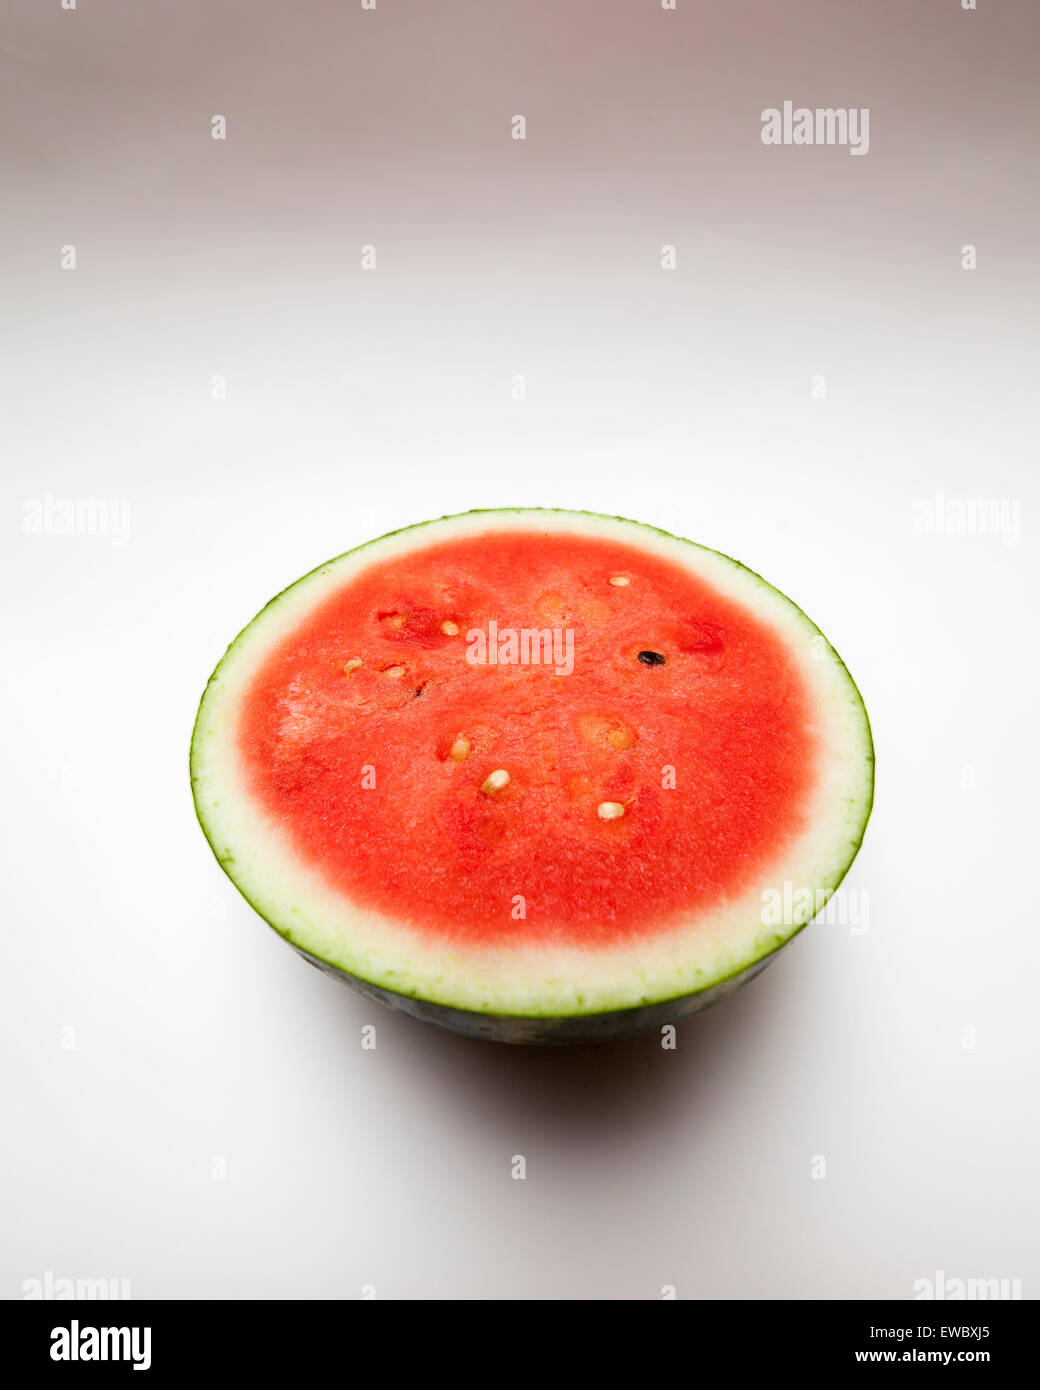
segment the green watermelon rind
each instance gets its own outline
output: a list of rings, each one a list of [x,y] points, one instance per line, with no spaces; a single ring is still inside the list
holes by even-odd
[[[782,947],[770,951],[751,964],[697,992],[612,1011],[560,1014],[516,1014],[481,1012],[435,1003],[417,995],[406,995],[372,984],[290,942],[296,952],[320,970],[352,986],[358,993],[417,1020],[431,1023],[474,1039],[519,1044],[564,1044],[615,1041],[641,1036],[682,1020],[728,996],[763,970],[775,959]]]
[[[656,526],[605,513],[563,508],[501,507],[454,513],[392,530],[341,553],[294,580],[265,604],[229,645],[206,683],[193,727],[189,763],[196,817],[220,867],[260,918],[310,963],[346,982],[365,995],[405,1013],[470,1036],[508,1042],[561,1042],[602,1041],[651,1031],[707,1007],[762,971],[817,915],[777,927],[771,943],[741,959],[737,967],[706,982],[701,988],[658,997],[647,997],[618,1009],[573,1007],[564,1012],[531,1008],[522,1011],[469,1009],[419,990],[390,990],[384,982],[353,973],[335,961],[316,953],[288,927],[272,919],[237,881],[232,869],[235,856],[221,853],[199,800],[197,767],[200,748],[200,732],[207,696],[226,664],[258,622],[308,579],[329,570],[343,559],[389,539],[442,523],[484,516],[579,516],[631,526],[635,545],[641,532],[651,532],[716,556],[779,597],[798,616],[810,633],[822,639],[843,675],[862,725],[863,763],[870,775],[862,798],[849,798],[850,807],[861,806],[857,832],[850,838],[847,856],[828,879],[812,886],[830,898],[843,881],[861,847],[873,807],[875,758],[872,731],[862,694],[833,645],[801,607],[755,571],[729,555]]]

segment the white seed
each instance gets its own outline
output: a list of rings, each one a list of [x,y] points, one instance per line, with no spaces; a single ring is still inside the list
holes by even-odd
[[[606,801],[598,805],[597,813],[600,818],[606,820],[612,820],[620,818],[625,814],[625,808],[623,804],[616,802]]]
[[[395,629],[399,629],[404,626],[406,619],[405,615],[399,612],[395,612],[386,616],[383,620],[386,626]]]
[[[459,629],[457,624],[450,620],[445,620],[440,625],[440,629],[442,633],[448,636],[454,636],[458,634]]]
[[[406,668],[402,665],[395,665],[384,669],[383,673],[388,677],[394,679],[399,679],[405,674]]]
[[[510,782],[510,776],[507,770],[499,769],[491,773],[481,787],[481,791],[487,794],[490,794],[503,788]]]
[[[465,760],[471,749],[471,743],[465,736],[460,734],[455,739],[449,751],[449,755],[452,760],[459,762]]]
[[[343,669],[348,674],[359,668],[363,665],[363,660],[359,657],[355,657],[348,660],[345,664]]]
[[[618,587],[623,587],[629,585],[630,580],[627,576],[621,575],[616,575],[609,578],[608,583],[613,586]]]

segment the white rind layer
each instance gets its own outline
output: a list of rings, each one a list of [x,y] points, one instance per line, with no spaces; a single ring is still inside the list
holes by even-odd
[[[236,639],[213,674],[202,699],[192,743],[192,781],[199,819],[221,866],[252,905],[279,933],[309,954],[379,988],[458,1009],[497,1015],[550,1018],[632,1009],[710,989],[778,949],[812,917],[809,910],[782,926],[762,925],[764,890],[834,891],[858,850],[873,801],[873,751],[867,715],[855,684],[832,647],[802,611],[753,572],[717,552],[628,520],[577,512],[520,509],[468,513],[406,528],[350,552],[311,572],[274,599]],[[592,535],[648,550],[690,571],[754,613],[781,635],[808,687],[822,751],[821,771],[802,833],[747,891],[707,914],[639,943],[584,949],[524,944],[491,948],[452,945],[349,901],[314,867],[301,860],[282,828],[248,791],[237,748],[238,707],[255,673],[275,645],[316,605],[370,564],[446,540],[512,529]]]

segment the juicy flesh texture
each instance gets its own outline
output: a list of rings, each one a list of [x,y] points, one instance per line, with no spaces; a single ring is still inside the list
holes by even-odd
[[[479,946],[540,942],[603,948],[690,921],[753,884],[804,825],[818,754],[806,686],[783,642],[755,615],[677,565],[633,547],[582,536],[514,532],[455,539],[369,566],[318,606],[261,664],[242,702],[237,743],[251,791],[303,856],[345,897],[441,939]],[[543,664],[472,664],[468,636],[493,622],[499,630],[558,629],[566,669],[567,630],[573,633],[574,671]],[[624,814],[599,815],[602,803],[620,804]],[[665,662],[648,664],[638,653],[657,652]]]

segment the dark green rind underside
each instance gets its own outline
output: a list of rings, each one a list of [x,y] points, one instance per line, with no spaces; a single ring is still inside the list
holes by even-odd
[[[362,995],[407,1016],[479,1040],[522,1045],[561,1045],[623,1041],[660,1030],[664,1026],[676,1023],[727,996],[761,972],[779,953],[780,947],[740,973],[704,991],[644,1007],[609,1012],[558,1017],[531,1017],[483,1013],[434,1003],[392,992],[356,977],[294,945],[294,949],[316,968],[351,986]]]
[[[291,932],[266,917],[235,880],[228,861],[215,844],[198,801],[195,765],[199,725],[206,693],[241,638],[273,604],[297,584],[344,558],[390,537],[468,516],[536,513],[571,514],[622,522],[638,530],[649,530],[703,550],[712,549],[660,528],[626,518],[575,509],[507,507],[476,509],[402,527],[356,546],[305,574],[274,596],[236,637],[209,678],[200,703],[192,733],[190,763],[193,798],[198,822],[222,870],[262,919],[311,964],[347,984],[366,997],[409,1016],[473,1038],[516,1044],[553,1044],[592,1043],[633,1038],[684,1019],[725,998],[762,971],[810,922],[798,923],[774,948],[748,964],[744,969],[701,991],[623,1010],[565,1015],[508,1015],[474,1011],[394,992],[354,975],[331,962],[312,955],[292,938]],[[874,748],[869,718],[862,697],[846,666],[827,638],[798,605],[754,571],[721,551],[712,551],[782,596],[824,640],[845,672],[862,714],[865,740],[864,760],[872,774],[857,838],[850,840],[847,860],[829,883],[817,885],[830,897],[841,884],[860,849],[874,805]]]

